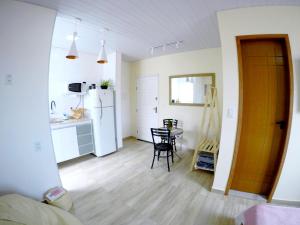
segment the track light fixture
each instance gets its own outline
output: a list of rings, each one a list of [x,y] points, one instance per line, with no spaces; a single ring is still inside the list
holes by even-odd
[[[150,54],[153,55],[154,55],[154,51],[157,50],[163,51],[164,53],[167,49],[171,48],[175,48],[174,47],[177,49],[180,48],[183,43],[183,41],[181,40],[179,41],[169,42],[167,43],[155,46],[152,46],[150,49]]]

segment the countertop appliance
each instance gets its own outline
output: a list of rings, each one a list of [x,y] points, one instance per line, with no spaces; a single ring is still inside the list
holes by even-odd
[[[70,83],[68,86],[68,90],[72,92],[81,92],[82,90],[82,83]]]
[[[87,110],[87,116],[92,119],[93,123],[94,138],[95,148],[95,152],[96,156],[103,156],[114,152],[117,150],[115,118],[114,95],[114,90],[104,90],[97,88],[95,89],[90,89],[85,97],[85,106]]]

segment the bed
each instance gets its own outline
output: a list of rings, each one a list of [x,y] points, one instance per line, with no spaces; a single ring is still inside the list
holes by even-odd
[[[26,224],[31,225],[82,225],[82,223],[74,216],[68,212],[59,208],[27,198],[23,196],[16,194],[9,194],[0,197],[0,225],[22,225]]]
[[[237,217],[235,221],[236,225],[300,225],[300,208],[290,207],[279,206],[267,204],[260,204],[262,205],[257,205],[250,208],[245,211]]]

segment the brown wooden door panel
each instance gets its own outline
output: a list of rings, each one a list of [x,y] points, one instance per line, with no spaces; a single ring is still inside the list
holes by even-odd
[[[231,188],[236,190],[261,194],[268,194],[272,187],[278,168],[282,154],[284,142],[286,134],[286,128],[282,129],[275,123],[282,120],[287,122],[289,101],[287,93],[288,91],[288,77],[287,60],[285,55],[283,42],[276,40],[247,40],[241,42],[241,46],[243,70],[243,107],[243,111],[239,148],[237,156],[235,172],[232,182]]]

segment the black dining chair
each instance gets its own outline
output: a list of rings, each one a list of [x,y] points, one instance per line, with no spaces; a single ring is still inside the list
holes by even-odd
[[[163,126],[166,127],[170,127],[170,126],[174,128],[177,128],[178,120],[176,119],[163,119]]]
[[[159,161],[160,157],[165,157],[167,158],[168,172],[170,172],[169,159],[170,155],[172,158],[172,163],[174,162],[173,157],[173,147],[171,143],[170,132],[170,130],[166,128],[151,128],[151,131],[154,148],[154,153],[151,168],[152,170],[154,162],[156,156],[158,161]],[[161,156],[161,152],[167,153],[166,154],[165,156]]]
[[[168,128],[177,128],[178,120],[176,119],[163,119],[163,127]],[[173,146],[175,151],[177,151],[176,146],[176,138],[175,136],[171,136],[171,140],[172,146]]]

